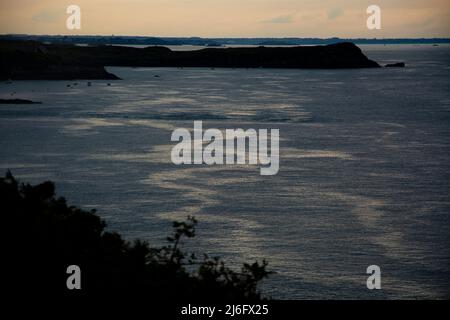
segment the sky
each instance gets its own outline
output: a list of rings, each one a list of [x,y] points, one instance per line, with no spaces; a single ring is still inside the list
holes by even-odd
[[[384,38],[403,37],[407,38],[428,37],[450,37],[450,0],[259,0],[69,0],[0,0],[0,34],[19,33],[38,34],[97,35],[113,35],[172,36],[187,37],[191,36],[208,37],[303,37]],[[81,30],[69,30],[66,26],[67,13],[66,8],[70,5],[78,5],[81,10]],[[366,22],[369,15],[366,11],[367,7],[374,4],[381,8],[381,30],[368,30]]]

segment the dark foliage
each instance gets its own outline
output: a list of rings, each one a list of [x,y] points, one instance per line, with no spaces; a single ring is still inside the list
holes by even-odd
[[[243,265],[241,272],[235,272],[226,267],[222,260],[204,255],[201,259],[192,254],[185,253],[180,247],[182,238],[190,238],[195,236],[195,226],[197,222],[194,217],[188,217],[187,222],[173,222],[174,234],[167,238],[168,244],[160,248],[152,248],[145,242],[137,240],[132,243],[123,240],[119,234],[105,231],[105,223],[92,211],[88,212],[67,204],[65,198],[55,197],[55,188],[53,182],[45,182],[35,186],[20,184],[9,171],[4,178],[0,178],[0,199],[2,206],[3,221],[2,225],[6,235],[11,234],[12,251],[6,262],[11,272],[15,290],[27,292],[33,291],[41,293],[90,295],[105,294],[125,295],[140,294],[151,299],[192,300],[210,301],[248,299],[261,299],[256,285],[269,274],[266,262]],[[82,290],[68,290],[66,286],[66,270],[69,265],[77,265],[81,267]]]

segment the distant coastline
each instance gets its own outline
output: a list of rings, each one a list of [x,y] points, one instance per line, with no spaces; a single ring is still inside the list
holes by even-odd
[[[87,46],[76,46],[72,44],[58,43],[51,44],[29,40],[0,40],[0,79],[7,80],[65,80],[88,79],[109,79],[114,80],[119,78],[105,70],[105,66],[146,67],[178,67],[231,68],[282,68],[317,69],[379,68],[378,63],[367,58],[355,44],[349,42],[328,45],[312,46],[278,47],[267,47],[261,46],[250,48],[229,48],[225,49],[211,48],[189,51],[174,51],[164,46],[149,46],[145,48],[136,48],[124,46],[109,46],[105,45]]]
[[[141,36],[127,36],[113,35],[109,36],[99,35],[38,35],[16,34],[4,34],[0,36],[0,40],[31,40],[48,43],[85,44],[100,45],[149,45],[172,46],[182,45],[203,46],[213,47],[217,46],[238,45],[273,45],[282,46],[305,45],[325,45],[346,42],[351,42],[357,45],[374,44],[450,44],[450,38],[386,38],[382,39],[372,38],[340,38],[336,37],[326,38],[302,38],[296,37],[274,38],[269,37],[255,38],[213,38],[191,37],[163,37]]]

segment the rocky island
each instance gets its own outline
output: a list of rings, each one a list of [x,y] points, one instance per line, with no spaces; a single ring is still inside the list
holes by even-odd
[[[36,41],[0,40],[0,79],[25,80],[36,80],[40,79],[53,80],[96,79],[120,79],[116,76],[106,71],[104,66],[155,67],[185,67],[250,68],[298,68],[321,69],[364,68],[379,68],[379,64],[367,58],[355,44],[349,42],[320,46],[275,47],[227,48],[208,48],[191,51],[174,51],[166,47],[156,46],[151,46],[144,48],[138,48],[118,46],[78,46],[70,44],[48,44]]]
[[[41,104],[41,102],[39,101],[33,101],[25,99],[0,99],[0,104]]]

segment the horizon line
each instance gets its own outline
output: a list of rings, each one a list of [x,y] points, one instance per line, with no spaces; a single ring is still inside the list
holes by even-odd
[[[146,35],[133,35],[113,34],[109,35],[103,34],[39,34],[17,33],[0,33],[0,36],[51,36],[80,37],[131,37],[154,38],[182,38],[219,39],[319,39],[323,40],[334,39],[352,39],[357,40],[361,39],[368,40],[396,40],[400,39],[411,40],[418,40],[423,39],[425,40],[442,39],[450,40],[450,36],[442,37],[437,36],[431,37],[385,37],[381,38],[375,37],[370,38],[368,37],[341,37],[337,36],[323,37],[313,37],[291,36],[282,36],[278,37],[268,36],[223,36],[219,37],[187,36],[168,36]]]

